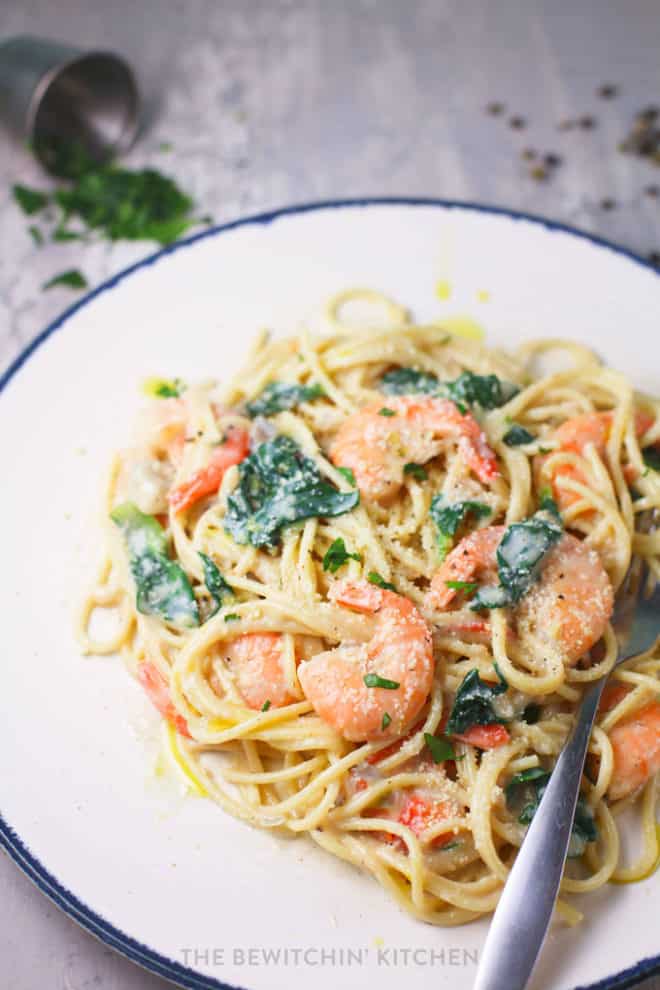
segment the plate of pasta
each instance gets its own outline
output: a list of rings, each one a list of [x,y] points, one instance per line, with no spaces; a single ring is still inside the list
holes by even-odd
[[[617,655],[611,613],[633,557],[642,557],[660,580],[660,536],[650,524],[660,513],[660,377],[652,359],[660,299],[660,279],[648,265],[611,245],[536,218],[441,201],[379,200],[311,205],[241,221],[177,244],[114,278],[68,311],[4,374],[0,404],[6,478],[6,596],[0,840],[44,891],[85,927],[144,966],[187,987],[360,986],[470,988],[490,916],[545,789],[585,685],[610,673]],[[660,646],[618,668],[608,682],[592,739],[555,920],[533,987],[629,986],[658,969],[660,829],[656,820],[660,755]]]

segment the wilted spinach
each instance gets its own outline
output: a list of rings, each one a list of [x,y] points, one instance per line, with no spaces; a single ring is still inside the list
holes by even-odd
[[[324,395],[323,387],[319,384],[314,384],[310,386],[277,382],[271,382],[263,390],[259,396],[246,404],[246,409],[250,417],[260,416],[271,416],[281,411],[291,409],[303,402],[311,401]]]
[[[502,724],[505,720],[497,715],[493,707],[493,699],[508,690],[508,684],[496,668],[498,683],[494,686],[481,681],[478,670],[474,667],[465,677],[458,689],[446,728],[447,735],[463,734],[474,725]]]

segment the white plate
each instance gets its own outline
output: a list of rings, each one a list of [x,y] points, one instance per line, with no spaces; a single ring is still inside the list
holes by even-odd
[[[64,314],[10,370],[0,384],[3,481],[3,716],[0,722],[0,840],[40,887],[84,926],[147,967],[191,987],[304,988],[331,990],[378,985],[380,990],[434,986],[463,990],[471,986],[487,922],[449,931],[427,927],[402,914],[376,883],[303,841],[286,841],[240,824],[203,799],[168,802],[152,782],[153,745],[140,725],[156,728],[157,716],[117,659],[81,659],[72,638],[72,614],[84,570],[93,564],[100,550],[87,524],[111,450],[124,441],[137,403],[137,383],[149,374],[179,374],[185,379],[227,375],[237,364],[252,332],[264,325],[290,329],[326,295],[352,284],[381,289],[410,305],[421,319],[468,311],[487,328],[490,342],[506,344],[537,335],[562,335],[590,344],[643,387],[658,391],[657,344],[660,280],[648,265],[622,251],[564,228],[495,210],[439,202],[372,201],[297,208],[223,227],[163,251],[102,286]],[[660,966],[659,948],[660,884],[651,881],[638,886],[610,887],[586,902],[586,921],[578,930],[554,929],[534,986],[564,988],[588,984],[636,966],[624,983]],[[440,279],[451,282],[452,296],[441,303],[433,290]],[[613,977],[602,986],[624,985]]]

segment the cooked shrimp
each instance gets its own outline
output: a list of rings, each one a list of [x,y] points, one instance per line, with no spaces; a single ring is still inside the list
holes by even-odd
[[[660,770],[660,702],[654,700],[641,709],[625,717],[610,730],[609,736],[613,751],[613,772],[608,791],[608,797],[613,801],[619,800],[638,790],[656,773]]]
[[[213,448],[208,464],[172,490],[168,495],[169,504],[175,512],[181,512],[202,498],[218,491],[226,469],[241,462],[249,453],[249,437],[247,431],[239,428],[230,428],[223,442]]]
[[[225,656],[241,696],[250,708],[261,710],[267,702],[267,708],[283,707],[301,699],[286,675],[284,638],[282,634],[273,632],[244,633],[234,639],[226,649]],[[294,639],[295,661],[305,659],[319,652],[323,643],[318,637],[298,635]]]
[[[556,429],[554,435],[559,451],[584,456],[591,444],[598,455],[604,460],[614,416],[611,411],[584,414],[567,420]],[[552,485],[554,496],[561,508],[567,508],[580,498],[579,494],[564,487],[557,480],[561,478],[568,479],[584,484],[586,479],[579,465],[568,463],[557,464],[544,470],[545,464],[553,454],[540,456],[535,459],[535,471],[541,487],[545,482]],[[635,412],[635,429],[637,437],[643,436],[654,422],[654,417],[642,409]],[[629,482],[635,480],[623,469]]]
[[[379,588],[365,581],[332,584],[329,597],[337,603],[360,612],[375,614],[376,631],[368,643],[341,646],[321,653],[299,667],[299,679],[304,692],[319,716],[348,740],[361,741],[393,738],[406,731],[422,709],[431,691],[434,669],[431,632],[422,616],[410,600],[393,592]],[[387,682],[387,686],[368,686],[369,675]]]
[[[596,551],[570,534],[563,534],[559,541],[546,556],[537,582],[527,594],[512,610],[519,636],[529,635],[544,649],[559,650],[565,663],[572,666],[602,637],[613,610],[614,594],[610,580]],[[502,525],[477,530],[466,537],[452,550],[434,576],[427,597],[428,606],[442,610],[447,608],[461,591],[446,585],[448,581],[471,581],[482,578],[489,584],[497,578],[496,550],[506,530]]]
[[[398,396],[369,404],[345,420],[331,445],[330,457],[335,465],[350,468],[363,495],[377,501],[390,501],[403,484],[405,463],[424,463],[439,455],[444,439],[455,439],[467,464],[485,485],[498,477],[499,471],[495,454],[488,444],[485,434],[471,413],[462,414],[454,403],[445,399]]]

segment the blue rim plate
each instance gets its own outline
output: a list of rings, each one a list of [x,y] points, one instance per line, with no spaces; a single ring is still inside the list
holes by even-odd
[[[211,228],[178,242],[152,254],[109,279],[68,308],[36,337],[14,360],[0,378],[0,392],[4,389],[18,371],[47,338],[64,327],[71,317],[98,296],[111,290],[135,272],[156,264],[167,255],[184,250],[201,240],[217,237],[236,228],[252,225],[267,225],[282,217],[322,210],[377,206],[437,207],[497,215],[534,224],[552,231],[559,231],[625,258],[651,271],[655,268],[642,257],[603,238],[583,232],[568,225],[524,212],[474,203],[434,198],[382,197],[359,198],[312,202],[269,211]],[[155,951],[109,923],[87,905],[83,903],[32,854],[8,822],[0,814],[0,844],[23,872],[48,898],[83,928],[109,946],[149,971],[193,990],[231,990],[230,985],[203,975]],[[642,980],[660,973],[660,955],[641,960],[631,967],[595,983],[580,987],[575,990],[621,990],[638,985]]]

